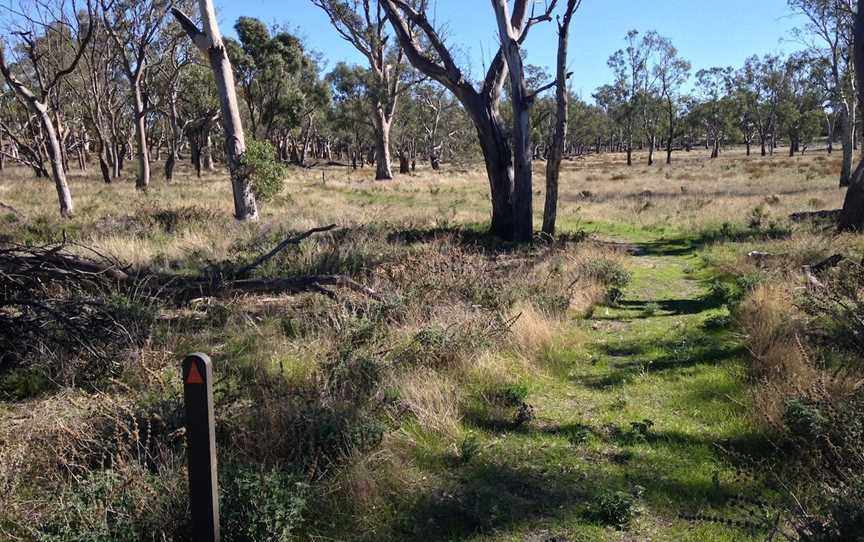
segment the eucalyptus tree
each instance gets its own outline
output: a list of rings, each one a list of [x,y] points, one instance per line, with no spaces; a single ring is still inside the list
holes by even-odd
[[[553,0],[538,14],[529,13],[529,7],[534,4],[525,0],[515,0],[511,11],[506,0],[495,0],[492,5],[498,28],[499,46],[478,89],[457,65],[450,48],[430,20],[425,5],[415,6],[405,0],[380,0],[379,5],[384,8],[407,58],[418,71],[446,87],[460,102],[473,121],[484,157],[491,193],[492,207],[491,232],[501,238],[528,242],[533,238],[531,188],[529,107],[535,96],[526,92],[521,55],[522,45],[535,25],[550,19],[557,2]],[[500,113],[502,88],[509,75],[511,87],[511,102],[521,101],[512,105],[513,119],[509,138]]]
[[[74,73],[68,84],[77,101],[83,107],[85,120],[88,131],[95,135],[100,170],[104,183],[109,184],[121,174],[123,147],[126,138],[121,137],[123,122],[128,110],[124,91],[124,76],[116,61],[116,50],[104,28],[104,23],[97,19],[94,23],[94,35],[85,51],[78,69]]]
[[[138,190],[147,190],[151,177],[147,118],[152,112],[151,105],[145,92],[146,79],[154,65],[162,61],[161,55],[153,51],[153,46],[158,43],[159,35],[165,31],[168,23],[167,12],[170,7],[177,3],[170,0],[101,0],[102,16],[105,30],[115,45],[119,63],[128,82],[133,112],[138,165],[138,174],[135,185]],[[184,7],[182,1],[177,7]]]
[[[618,85],[607,84],[596,89],[593,95],[595,102],[602,113],[609,121],[607,125],[608,133],[608,146],[609,152],[618,152],[624,147],[623,142],[623,126],[629,110],[628,103],[626,102],[622,87]]]
[[[715,67],[708,69],[701,70],[696,74],[697,84],[697,90],[700,100],[691,113],[694,119],[705,129],[707,136],[706,142],[711,141],[711,158],[718,158],[720,151],[721,145],[734,130],[734,103],[730,95],[732,68],[725,68]]]
[[[334,106],[331,110],[331,123],[336,130],[342,134],[345,148],[354,170],[358,164],[362,167],[365,162],[363,152],[366,142],[373,130],[373,126],[369,119],[367,104],[367,88],[369,76],[368,70],[360,66],[339,63],[334,68],[325,78],[331,86],[334,100]]]
[[[789,140],[789,157],[793,156],[797,152],[806,150],[807,145],[821,132],[823,111],[822,107],[823,101],[822,92],[817,79],[813,74],[813,61],[805,54],[796,54],[787,59],[785,66],[785,87],[779,113],[779,123]]]
[[[176,115],[179,131],[175,148],[179,149],[184,139],[188,142],[189,156],[190,161],[199,177],[204,166],[205,152],[214,127],[218,125],[220,114],[220,102],[212,70],[197,63],[193,63],[180,72],[180,76],[177,82],[178,92],[176,104]],[[170,155],[165,167],[167,172],[168,162],[172,161]]]
[[[864,227],[864,157],[861,157],[857,165],[847,191],[839,221],[839,230],[844,231],[861,231]],[[857,9],[854,16],[852,39],[857,93],[856,97],[859,109],[864,111],[864,0],[857,0]]]
[[[5,141],[1,152],[4,159],[8,158],[31,169],[37,178],[50,177],[49,169],[46,163],[48,159],[44,142],[44,134],[38,117],[33,115],[29,107],[17,97],[12,89],[0,93],[0,133]]]
[[[666,139],[666,163],[671,165],[673,146],[678,127],[678,123],[681,107],[681,88],[690,78],[691,64],[680,56],[677,49],[668,38],[658,36],[655,41],[657,52],[657,62],[652,66],[652,71],[665,115],[665,121],[667,130]]]
[[[746,156],[750,157],[754,140],[759,131],[758,114],[760,97],[755,89],[751,78],[752,74],[743,68],[730,75],[730,92],[734,107],[734,114],[738,128],[745,144]]]
[[[164,126],[163,134],[168,154],[164,164],[164,175],[167,182],[173,179],[174,169],[179,158],[180,150],[190,117],[183,115],[183,102],[187,100],[198,101],[214,92],[205,90],[213,88],[212,79],[201,81],[201,85],[189,86],[183,84],[189,80],[186,76],[188,71],[195,68],[196,57],[191,44],[180,29],[174,25],[169,25],[159,39],[158,50],[162,51],[162,61],[155,66],[150,86],[153,91],[150,95],[153,109],[160,117]],[[210,113],[207,118],[212,117],[214,113]],[[218,104],[212,111],[218,110]]]
[[[391,39],[387,32],[387,18],[382,0],[310,0],[312,4],[323,10],[330,20],[332,25],[339,35],[366,58],[369,66],[368,95],[375,134],[375,148],[376,180],[389,180],[393,178],[390,153],[390,130],[396,111],[398,98],[403,88],[402,81],[405,67],[403,49]]]
[[[61,216],[67,217],[72,215],[74,207],[66,176],[64,161],[64,150],[61,145],[62,122],[58,96],[62,82],[75,71],[83,56],[94,33],[94,7],[90,0],[80,6],[75,0],[59,0],[53,3],[30,3],[25,0],[20,0],[17,7],[6,7],[10,14],[10,23],[15,29],[8,37],[15,58],[7,60],[7,49],[0,44],[0,71],[16,97],[38,121],[38,128],[45,142],[37,141],[33,145],[44,145],[58,197]],[[36,123],[31,123],[32,131]]]
[[[271,139],[279,121],[287,117],[289,123],[296,124],[297,103],[299,99],[295,77],[300,71],[306,61],[300,40],[288,32],[279,32],[274,36],[264,23],[257,19],[248,17],[240,17],[234,27],[240,41],[225,40],[241,96],[246,106],[250,123],[250,133],[257,138]]]
[[[458,133],[452,121],[452,114],[458,107],[458,102],[448,94],[447,89],[435,82],[430,82],[425,84],[417,85],[414,89],[412,98],[418,105],[419,122],[422,127],[422,133],[424,153],[433,170],[437,171],[440,167],[441,156],[446,142]]]
[[[581,0],[567,0],[563,16],[558,23],[558,44],[556,66],[556,104],[554,130],[546,170],[546,190],[542,230],[546,234],[551,236],[555,234],[557,216],[559,180],[561,163],[564,155],[568,130],[568,119],[570,103],[570,94],[566,82],[569,76],[567,71],[569,39],[570,28],[573,16],[581,4]]]
[[[246,145],[239,105],[237,100],[233,69],[218,26],[212,0],[197,0],[203,29],[199,29],[195,23],[178,8],[172,8],[173,15],[193,43],[209,61],[219,99],[222,126],[225,142],[225,153],[231,178],[236,220],[243,221],[258,220],[258,210],[253,181],[249,168],[243,166],[243,156],[246,151]]]
[[[797,30],[796,37],[808,46],[811,54],[823,58],[827,63],[829,74],[829,91],[833,107],[838,112],[843,153],[840,181],[840,186],[848,186],[851,180],[854,148],[856,74],[852,48],[853,0],[788,0],[789,6],[807,20],[804,27]]]
[[[656,31],[650,31],[643,36],[640,42],[640,48],[644,54],[645,64],[636,96],[637,106],[641,119],[644,136],[648,143],[648,166],[653,165],[660,125],[666,112],[664,98],[660,85],[660,78],[662,74],[668,76],[668,65],[663,63],[669,59],[663,56],[675,50],[670,40],[661,36]]]
[[[776,129],[778,110],[782,96],[784,81],[783,61],[777,55],[766,55],[763,57],[753,56],[746,59],[743,67],[734,72],[732,89],[735,97],[739,121],[758,136],[761,149],[761,155],[766,156],[768,152],[768,143],[771,142],[770,150],[773,155],[775,144],[772,139]],[[750,145],[748,140],[747,154],[750,155]]]
[[[632,158],[634,135],[640,114],[645,112],[643,105],[646,101],[645,89],[649,86],[649,79],[648,60],[655,50],[653,36],[649,34],[639,39],[639,32],[635,30],[630,30],[625,37],[627,45],[624,49],[619,49],[608,59],[607,64],[614,71],[615,80],[612,86],[625,142],[627,158],[627,166],[632,165]]]

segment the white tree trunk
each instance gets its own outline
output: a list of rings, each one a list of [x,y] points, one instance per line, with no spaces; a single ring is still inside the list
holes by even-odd
[[[140,81],[134,81],[133,84],[135,123],[137,152],[139,167],[138,177],[136,181],[136,189],[146,191],[150,183],[150,165],[149,150],[147,136],[145,106]]]
[[[57,134],[49,113],[47,105],[38,99],[35,94],[13,75],[6,64],[4,52],[0,48],[0,70],[9,85],[20,98],[25,102],[32,113],[38,117],[46,140],[46,145],[51,165],[52,177],[54,181],[58,197],[61,216],[70,217],[74,211],[74,207],[67,181],[63,161],[63,154]]]
[[[235,218],[242,221],[258,219],[257,204],[251,180],[241,167],[241,158],[246,149],[245,140],[236,92],[232,67],[219,30],[212,0],[198,0],[204,31],[199,30],[189,18],[176,8],[172,9],[173,14],[198,48],[208,56],[214,75],[220,100],[222,126],[225,136],[226,156],[231,177],[235,209]]]

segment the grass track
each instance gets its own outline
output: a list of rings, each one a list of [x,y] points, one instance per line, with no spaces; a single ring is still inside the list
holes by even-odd
[[[572,321],[567,332],[588,348],[571,348],[566,337],[543,356],[549,370],[532,378],[530,398],[538,417],[530,430],[516,431],[495,427],[475,427],[483,449],[478,458],[453,470],[448,486],[411,515],[415,521],[402,533],[419,539],[464,540],[592,541],[597,540],[741,541],[765,539],[765,533],[728,520],[764,519],[770,507],[741,505],[739,500],[770,502],[774,497],[748,474],[734,465],[729,451],[758,452],[764,445],[745,417],[747,387],[742,376],[742,346],[730,331],[710,325],[729,316],[725,308],[715,306],[706,298],[706,285],[700,278],[699,259],[689,239],[663,239],[643,231],[627,238],[638,242],[625,245],[631,254],[632,281],[615,307],[598,307],[590,319]],[[594,515],[603,497],[619,492],[634,495],[641,512],[626,530],[605,526]],[[698,515],[723,519],[707,521],[687,519]]]

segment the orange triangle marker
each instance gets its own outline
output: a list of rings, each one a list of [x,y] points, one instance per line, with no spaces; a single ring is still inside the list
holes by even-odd
[[[186,384],[204,384],[204,381],[198,369],[196,363],[191,363],[189,371],[186,380]]]

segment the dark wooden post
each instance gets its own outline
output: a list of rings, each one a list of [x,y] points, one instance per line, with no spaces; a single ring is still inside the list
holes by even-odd
[[[183,363],[183,371],[188,469],[190,504],[192,520],[193,542],[218,542],[220,537],[219,530],[219,503],[214,419],[212,377],[212,362],[206,354],[194,353],[186,357]]]

